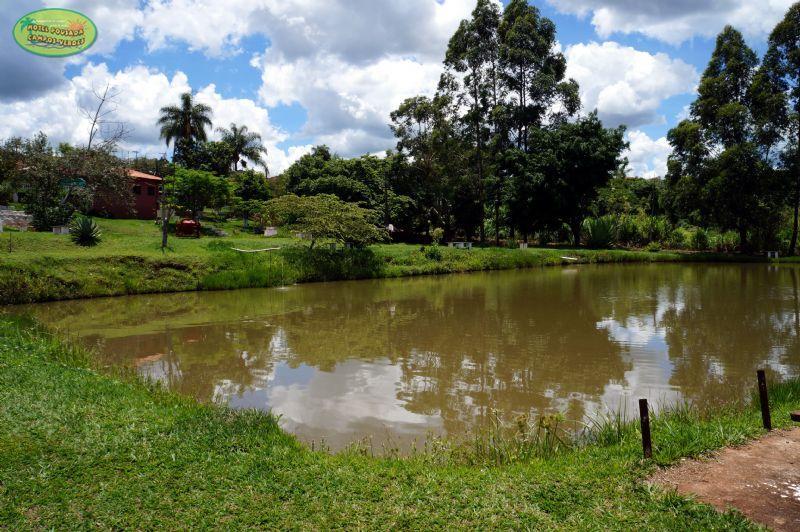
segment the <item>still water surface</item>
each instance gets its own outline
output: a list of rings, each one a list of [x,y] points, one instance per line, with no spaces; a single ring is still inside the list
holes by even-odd
[[[739,265],[609,265],[294,286],[290,288],[142,296],[34,305],[26,308],[44,322],[76,336],[97,349],[105,364],[135,367],[141,373],[200,400],[226,403],[235,408],[255,408],[280,413],[283,427],[307,441],[324,441],[335,450],[364,436],[402,446],[431,434],[459,435],[487,424],[493,409],[508,415],[562,412],[570,420],[582,420],[604,409],[634,411],[635,401],[644,396],[661,406],[685,399],[708,403],[741,398],[752,386],[757,368],[767,367],[773,380],[800,375],[800,332],[799,270],[793,266]]]

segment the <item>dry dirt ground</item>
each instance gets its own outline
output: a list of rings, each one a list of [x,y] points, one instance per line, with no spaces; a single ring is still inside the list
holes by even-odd
[[[800,428],[789,431],[777,431],[760,440],[742,447],[725,449],[707,460],[687,460],[675,467],[660,472],[652,478],[652,482],[674,489],[683,494],[695,495],[698,500],[712,505],[722,511],[735,508],[755,522],[779,531],[800,531]]]

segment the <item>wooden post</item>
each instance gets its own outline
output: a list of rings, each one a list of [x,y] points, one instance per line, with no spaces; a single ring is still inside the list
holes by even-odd
[[[640,399],[639,403],[641,427],[643,452],[645,460],[652,458],[652,447],[649,412],[648,399]]]
[[[764,428],[768,431],[772,431],[772,426],[769,402],[765,370],[759,370],[757,373],[759,394],[762,418]]]

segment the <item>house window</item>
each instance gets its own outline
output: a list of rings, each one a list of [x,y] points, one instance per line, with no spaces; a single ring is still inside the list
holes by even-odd
[[[133,194],[136,195],[141,195],[141,190],[142,192],[141,185],[134,185],[133,188]]]
[[[147,188],[147,192],[148,196],[155,196],[156,192],[156,191],[155,187],[151,186],[148,186]]]

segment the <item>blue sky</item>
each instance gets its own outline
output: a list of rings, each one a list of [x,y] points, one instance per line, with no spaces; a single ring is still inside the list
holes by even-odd
[[[118,91],[116,119],[128,123],[132,131],[122,150],[154,155],[167,151],[154,124],[159,107],[176,101],[179,94],[190,89],[214,109],[214,125],[245,124],[262,134],[268,147],[271,171],[279,172],[316,144],[325,143],[344,156],[381,152],[395,145],[388,127],[388,115],[404,98],[434,91],[446,44],[458,21],[470,14],[474,0],[111,0],[27,0],[4,3],[0,19],[4,41],[0,53],[0,138],[44,130],[54,141],[85,142],[88,127],[79,110],[92,103],[91,90],[110,84]],[[715,36],[727,23],[739,28],[759,54],[764,51],[767,34],[792,3],[788,0],[670,0],[536,0],[531,2],[557,24],[559,44],[568,61],[568,74],[580,83],[585,112],[597,109],[607,126],[628,125],[631,173],[651,177],[663,174],[669,148],[664,135],[674,126],[692,100],[697,81],[710,56]],[[64,7],[84,12],[96,22],[100,36],[91,51],[69,59],[47,59],[28,54],[11,43],[10,28],[19,17],[40,7]]]

